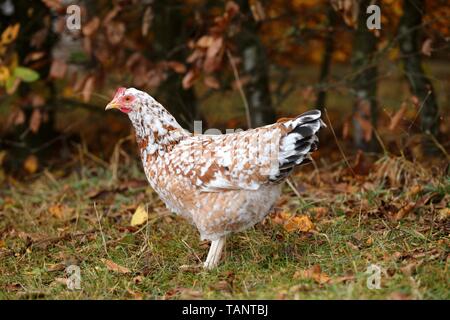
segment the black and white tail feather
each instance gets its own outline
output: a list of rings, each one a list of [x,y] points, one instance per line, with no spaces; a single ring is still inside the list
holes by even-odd
[[[321,110],[311,110],[306,112],[294,119],[285,122],[284,125],[291,130],[288,134],[281,139],[278,159],[279,165],[279,173],[269,178],[273,182],[279,182],[288,176],[296,166],[310,162],[310,153],[316,151],[318,146],[318,138],[316,134],[321,127],[326,127],[325,123],[320,119],[321,115]]]

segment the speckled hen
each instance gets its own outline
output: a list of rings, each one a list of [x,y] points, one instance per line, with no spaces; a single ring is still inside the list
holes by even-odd
[[[145,173],[150,184],[170,210],[184,217],[197,227],[202,238],[212,241],[204,267],[210,269],[218,265],[227,234],[246,229],[261,221],[270,211],[281,192],[281,185],[296,166],[308,159],[309,153],[316,150],[318,140],[316,134],[323,124],[320,111],[312,110],[292,119],[283,119],[274,124],[241,132],[221,135],[195,135],[183,129],[169,112],[153,98],[146,93],[133,88],[119,88],[106,109],[116,108],[128,115],[134,127]]]

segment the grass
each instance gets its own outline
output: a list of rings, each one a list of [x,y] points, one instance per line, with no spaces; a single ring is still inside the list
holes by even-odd
[[[410,185],[398,187],[374,167],[370,175],[353,179],[346,174],[345,168],[326,166],[311,174],[312,167],[306,167],[294,178],[302,195],[301,200],[287,187],[274,213],[260,224],[245,232],[233,235],[227,243],[226,258],[216,270],[208,272],[193,268],[179,269],[184,265],[196,265],[206,258],[208,243],[200,241],[197,231],[184,220],[169,213],[146,184],[138,163],[122,164],[116,182],[110,169],[88,164],[71,171],[45,171],[26,182],[9,181],[9,188],[0,191],[0,299],[182,299],[186,298],[225,299],[450,299],[448,266],[449,240],[448,207],[450,182],[448,177],[423,178],[416,172],[404,172],[397,175],[404,180],[407,176]],[[311,232],[289,231],[276,218],[281,213],[309,215],[316,227]],[[81,271],[81,290],[68,290],[65,284],[65,266],[77,264]],[[139,228],[129,226],[132,214],[139,203],[146,204],[149,212],[148,223]],[[381,289],[368,289],[366,269],[371,263],[382,267]],[[416,203],[415,209],[398,221],[390,217],[410,201]],[[128,269],[125,274],[107,268],[104,258]]]

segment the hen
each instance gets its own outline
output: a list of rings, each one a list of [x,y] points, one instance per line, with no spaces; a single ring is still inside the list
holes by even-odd
[[[324,124],[320,118],[321,114],[319,110],[312,110],[292,119],[283,119],[274,124],[241,132],[221,135],[195,135],[183,129],[166,109],[148,94],[133,88],[119,88],[111,102],[106,106],[106,110],[115,108],[127,114],[135,129],[137,141],[145,173],[150,184],[170,210],[184,217],[197,227],[202,238],[212,241],[204,267],[210,269],[218,265],[228,234],[246,229],[261,221],[270,211],[281,192],[281,185],[295,167],[309,158],[309,154],[317,149],[317,132]]]

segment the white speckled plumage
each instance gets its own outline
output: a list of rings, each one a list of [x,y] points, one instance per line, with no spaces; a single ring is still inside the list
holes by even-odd
[[[270,211],[280,194],[281,185],[295,166],[301,163],[316,148],[317,138],[315,134],[323,124],[320,118],[320,111],[312,110],[293,119],[281,120],[274,124],[241,132],[221,135],[194,135],[183,129],[164,107],[149,95],[134,88],[121,88],[113,99],[114,105],[122,105],[122,111],[127,113],[135,129],[145,173],[150,184],[170,210],[184,217],[194,224],[200,232],[201,238],[213,241],[213,246],[223,248],[224,242],[214,246],[214,241],[218,241],[228,234],[246,229],[263,219]],[[208,259],[217,264],[218,258],[208,255]]]

